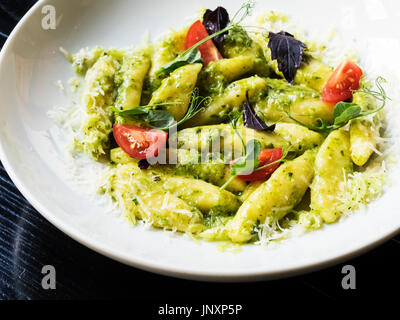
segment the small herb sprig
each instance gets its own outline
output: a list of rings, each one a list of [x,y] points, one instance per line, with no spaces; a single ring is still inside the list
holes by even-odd
[[[172,61],[166,64],[159,69],[155,74],[157,76],[167,76],[175,70],[181,67],[189,64],[198,63],[203,63],[203,61],[201,57],[200,51],[196,48],[197,49],[189,50],[189,49],[184,52],[177,57]]]
[[[294,118],[290,113],[291,112],[284,111],[288,117],[295,122],[311,130],[328,133],[332,131],[340,128],[344,126],[351,120],[367,116],[378,112],[384,108],[386,104],[387,99],[391,99],[387,96],[382,84],[387,81],[382,77],[378,77],[375,81],[378,92],[364,87],[354,92],[361,92],[372,96],[382,103],[382,105],[376,109],[368,111],[362,111],[361,107],[355,103],[349,102],[338,102],[335,106],[333,114],[333,124],[327,124],[323,119],[319,118],[316,121],[316,125],[309,125],[302,122]]]
[[[259,155],[261,151],[261,145],[259,141],[255,139],[251,140],[246,144],[237,129],[237,123],[242,113],[238,113],[233,118],[230,123],[235,133],[239,138],[242,144],[243,150],[242,157],[237,158],[232,162],[230,170],[231,176],[220,188],[220,190],[224,190],[238,175],[243,174],[247,174],[253,172],[257,167],[259,163]]]
[[[233,161],[231,168],[231,174],[236,176],[240,174],[248,174],[254,171],[257,167],[259,163],[259,155],[261,151],[261,145],[259,141],[255,139],[249,140],[246,145],[243,139],[237,128],[237,124],[239,117],[236,116],[231,122],[231,125],[235,133],[239,138],[241,142],[243,149],[243,156],[238,158]]]
[[[192,118],[200,112],[208,102],[210,98],[200,96],[198,88],[195,88],[192,92],[189,107],[184,117],[176,122],[174,118],[168,111],[158,108],[168,105],[182,104],[182,102],[167,102],[135,107],[127,110],[121,110],[113,106],[110,108],[115,114],[124,118],[136,120],[142,122],[151,127],[162,130],[167,130],[173,127],[175,127]]]
[[[281,162],[284,162],[289,150],[287,150],[281,159],[275,161],[260,167],[259,167],[259,157],[261,150],[261,145],[259,141],[255,139],[249,140],[246,145],[237,128],[237,123],[242,113],[237,113],[234,117],[230,123],[233,129],[235,134],[239,137],[242,144],[243,150],[243,155],[232,162],[230,170],[231,177],[220,187],[220,190],[224,190],[238,175],[252,174],[250,173],[261,170]]]
[[[160,68],[156,73],[156,75],[161,75],[168,76],[171,72],[180,67],[189,64],[202,61],[200,54],[197,48],[204,43],[238,26],[246,17],[250,16],[255,5],[254,1],[251,0],[244,3],[235,14],[228,26],[216,32],[201,40],[180,54],[174,60]]]

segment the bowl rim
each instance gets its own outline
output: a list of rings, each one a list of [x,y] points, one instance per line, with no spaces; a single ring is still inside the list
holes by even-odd
[[[236,282],[266,280],[276,279],[293,276],[314,271],[328,267],[358,256],[370,250],[387,241],[400,232],[400,226],[394,228],[383,237],[378,236],[373,240],[368,243],[363,243],[349,251],[321,261],[305,263],[292,267],[270,271],[266,271],[261,269],[255,270],[212,272],[202,273],[202,272],[176,266],[172,267],[163,265],[162,261],[156,262],[143,258],[132,256],[117,250],[87,235],[53,215],[51,211],[47,209],[45,205],[36,199],[20,178],[14,171],[13,166],[9,160],[5,152],[2,139],[0,142],[0,159],[4,167],[10,178],[27,201],[49,222],[58,229],[79,243],[90,249],[107,257],[133,267],[160,274],[179,278],[204,281],[227,282]],[[10,34],[2,48],[0,54],[0,66],[4,62],[6,55],[9,54],[11,45],[15,42],[21,28],[30,17],[38,11],[40,7],[52,0],[38,0],[28,11],[17,24]]]

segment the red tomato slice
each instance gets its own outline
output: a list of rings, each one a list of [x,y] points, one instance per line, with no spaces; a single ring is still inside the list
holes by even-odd
[[[337,67],[328,80],[322,92],[321,97],[323,101],[331,103],[335,103],[346,100],[352,97],[352,90],[359,90],[359,83],[363,73],[362,69],[357,65],[353,62],[349,60],[346,60]]]
[[[251,174],[241,175],[237,176],[242,180],[247,181],[252,181],[263,180],[267,178],[271,174],[279,167],[280,163],[277,163],[260,170],[252,172]],[[283,154],[281,148],[275,148],[273,149],[265,149],[260,152],[259,157],[259,163],[258,167],[261,167],[278,160],[282,159]]]
[[[200,20],[198,20],[192,24],[187,33],[185,43],[185,50],[191,47],[198,42],[203,39],[209,36],[209,34]],[[214,44],[212,40],[209,40],[204,43],[198,47],[205,65],[206,66],[213,61],[219,60],[223,58]]]
[[[168,133],[161,130],[145,128],[131,125],[114,124],[113,129],[113,134],[116,141],[119,146],[130,156],[137,159],[146,159],[157,155],[160,149],[166,145]]]

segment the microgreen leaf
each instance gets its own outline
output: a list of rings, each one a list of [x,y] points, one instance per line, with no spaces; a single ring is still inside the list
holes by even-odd
[[[337,103],[334,109],[334,115],[333,113],[334,121],[334,125],[337,126],[345,125],[347,122],[358,117],[361,113],[361,109],[357,104],[345,102],[340,102],[338,103]]]
[[[168,111],[164,110],[153,110],[149,110],[149,112],[147,117],[147,121],[150,126],[156,128],[162,129],[171,127],[174,124],[175,120],[171,114]]]
[[[362,87],[357,91],[361,92],[372,96],[383,103],[382,104],[379,108],[371,111],[363,111],[360,116],[365,116],[378,112],[383,109],[386,104],[386,100],[392,100],[387,96],[382,84],[386,82],[386,80],[382,77],[380,76],[376,78],[375,82],[378,89],[378,91],[375,91],[368,88]]]
[[[193,117],[198,113],[203,110],[204,105],[208,103],[209,97],[200,97],[198,88],[195,88],[192,93],[191,100],[187,111],[184,117],[180,121],[176,122],[173,116],[166,110],[157,108],[167,105],[174,105],[183,103],[181,102],[167,102],[135,107],[127,110],[120,110],[112,105],[109,110],[122,117],[132,119],[143,122],[153,128],[156,128],[162,130],[167,130],[173,127],[177,126]]]
[[[246,153],[244,156],[237,159],[232,163],[230,174],[234,175],[249,174],[254,171],[257,167],[259,163],[259,155],[261,151],[261,145],[258,140],[252,139],[246,145]]]
[[[375,81],[378,91],[376,91],[363,87],[354,92],[360,92],[371,95],[378,100],[382,102],[382,105],[376,109],[372,110],[362,111],[361,107],[355,103],[345,102],[338,102],[335,106],[333,114],[333,124],[329,125],[322,119],[316,119],[316,125],[309,125],[302,122],[294,118],[290,113],[291,112],[284,111],[290,119],[299,124],[311,130],[325,132],[330,132],[334,130],[338,129],[346,125],[349,121],[354,119],[364,117],[376,113],[383,109],[386,104],[386,100],[391,98],[387,96],[382,84],[382,83],[386,81],[383,77],[378,77]]]
[[[290,150],[288,148],[282,158],[264,166],[258,167],[260,163],[259,156],[261,152],[261,145],[259,141],[254,139],[251,140],[245,145],[244,141],[237,129],[237,123],[242,113],[238,112],[233,115],[231,122],[234,132],[234,133],[238,135],[242,143],[243,147],[243,156],[238,158],[234,160],[231,164],[230,172],[231,176],[220,188],[220,190],[224,190],[238,175],[246,175],[284,161],[287,161],[284,159]]]
[[[278,61],[278,68],[283,74],[285,78],[289,83],[293,83],[294,78],[297,70],[299,68],[303,58],[303,50],[306,49],[306,45],[302,42],[294,38],[293,34],[283,31],[277,33],[269,32],[268,39],[269,37],[268,47],[271,51],[271,58]]]
[[[265,122],[261,120],[255,112],[249,101],[248,95],[248,91],[246,91],[246,100],[243,105],[243,121],[246,127],[257,130],[262,131],[273,131],[275,127],[275,125],[269,126],[266,125]]]
[[[243,149],[243,153],[246,154],[246,144],[245,144],[243,139],[241,135],[238,131],[237,128],[237,124],[239,120],[242,115],[242,112],[236,112],[232,115],[232,119],[230,123],[234,131],[234,132],[239,138],[241,142]]]
[[[220,190],[224,190],[238,175],[243,174],[249,174],[254,171],[255,171],[259,164],[259,155],[261,151],[261,145],[259,141],[254,139],[250,140],[246,145],[243,139],[237,129],[237,122],[241,114],[242,113],[237,113],[234,117],[231,122],[232,128],[233,126],[234,133],[238,135],[241,141],[243,148],[243,156],[238,158],[234,160],[231,166],[230,171],[231,176],[220,188]]]
[[[253,170],[257,167],[259,159],[258,158],[259,155],[261,151],[261,145],[259,141],[255,139],[251,139],[246,145],[246,158],[247,160],[256,161],[257,163],[257,165],[253,167]]]
[[[205,106],[209,103],[211,98],[209,96],[205,97],[200,96],[199,94],[199,90],[197,87],[193,90],[189,107],[184,117],[179,121],[178,121],[176,125],[178,125],[192,118],[200,112],[204,110],[204,106]]]
[[[195,49],[188,51],[181,55],[180,55],[174,60],[169,63],[166,64],[157,71],[156,74],[157,76],[162,75],[167,76],[175,70],[183,66],[194,63],[203,63],[200,52],[197,48],[193,48]]]
[[[111,105],[110,110],[119,115],[123,117],[134,117],[144,115],[145,115],[149,112],[146,110],[146,106],[139,106],[131,109],[125,110],[121,110],[115,107],[116,106],[112,106]]]
[[[137,120],[145,123],[154,128],[163,128],[170,127],[175,121],[173,117],[170,113],[165,110],[159,109],[153,109],[154,106],[166,105],[164,102],[163,104],[159,104],[143,106],[139,106],[134,108],[122,111],[114,107],[110,107],[111,110],[121,117],[126,118]]]
[[[249,0],[241,5],[241,6],[232,18],[231,25],[237,25],[241,23],[245,18],[252,15],[252,10],[254,9],[255,5],[255,1]]]
[[[349,106],[349,104],[344,102],[340,102],[336,104],[334,108],[333,117],[336,118],[340,116]],[[353,104],[351,105],[357,106],[357,104]]]
[[[199,62],[199,58],[201,59],[200,53],[197,49],[200,45],[216,37],[225,33],[236,26],[238,26],[247,16],[251,15],[252,9],[254,6],[254,1],[247,1],[241,6],[234,16],[229,25],[222,29],[218,31],[199,41],[195,44],[183,52],[176,58],[159,69],[156,73],[156,75],[169,75],[173,71],[178,68],[184,65],[192,63]],[[238,18],[238,21],[235,20]]]

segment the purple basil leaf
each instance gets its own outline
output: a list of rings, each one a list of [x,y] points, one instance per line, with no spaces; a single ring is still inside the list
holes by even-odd
[[[248,92],[246,92],[246,100],[243,105],[243,120],[246,127],[254,129],[260,131],[272,131],[275,129],[275,125],[269,126],[268,126],[258,117],[253,108],[249,102],[248,96]]]
[[[145,159],[141,159],[140,161],[139,159],[138,166],[141,170],[145,170],[146,169],[150,166],[149,162]]]
[[[210,36],[211,35],[225,28],[230,22],[229,15],[225,8],[221,7],[217,7],[214,11],[207,9],[203,16],[203,24]],[[212,40],[219,50],[221,51],[223,42],[224,36],[227,32],[225,32],[213,38]]]
[[[269,32],[268,36],[269,40],[268,46],[271,51],[271,58],[278,61],[278,68],[283,74],[285,78],[288,82],[292,84],[297,70],[299,68],[303,58],[303,50],[307,47],[304,43],[294,38],[295,37],[291,34],[285,31],[281,31],[277,33]]]

